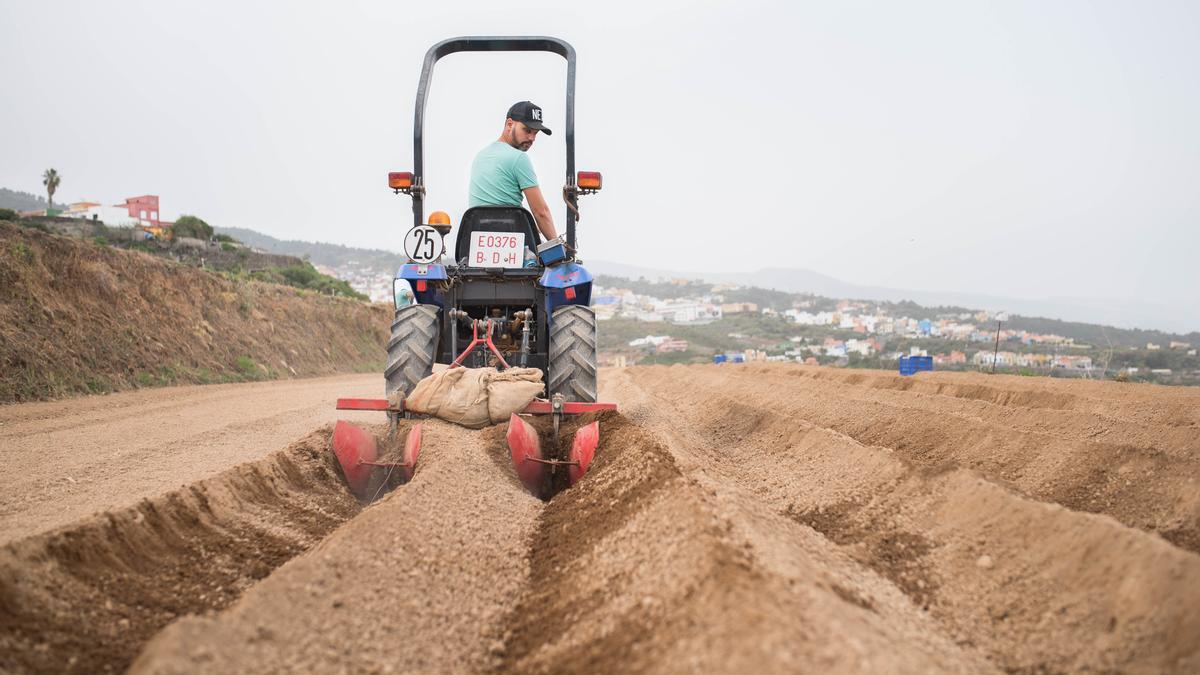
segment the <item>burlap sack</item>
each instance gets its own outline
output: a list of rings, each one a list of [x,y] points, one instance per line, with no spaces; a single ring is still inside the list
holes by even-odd
[[[488,380],[488,409],[491,423],[496,424],[508,421],[511,415],[523,409],[543,391],[542,372],[535,368],[511,368],[505,371],[494,373]]]
[[[528,368],[515,368],[500,372],[493,368],[454,368],[436,372],[420,381],[405,401],[406,409],[419,413],[429,414],[469,428],[480,428],[507,420],[510,414],[524,408],[542,391],[541,370]]]

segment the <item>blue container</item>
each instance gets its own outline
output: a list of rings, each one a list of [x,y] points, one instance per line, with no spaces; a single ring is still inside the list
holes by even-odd
[[[933,358],[929,356],[902,356],[899,360],[899,374],[903,376],[910,376],[922,371],[933,371]]]
[[[537,254],[538,258],[544,266],[552,266],[566,259],[566,253],[565,244],[560,237],[545,242],[538,247]]]
[[[713,364],[719,364],[727,362],[727,356],[724,354],[718,354],[713,356]]]

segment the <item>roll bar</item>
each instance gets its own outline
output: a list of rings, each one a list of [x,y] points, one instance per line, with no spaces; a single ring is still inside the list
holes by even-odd
[[[426,102],[429,92],[434,65],[441,58],[457,52],[490,51],[541,51],[554,53],[566,58],[567,64],[565,115],[566,179],[564,195],[568,201],[566,228],[567,244],[575,249],[575,230],[578,193],[575,184],[574,102],[576,63],[575,51],[571,45],[560,39],[549,37],[513,36],[509,37],[457,37],[438,42],[427,51],[423,64],[415,102],[413,147],[414,155],[413,187],[411,191],[415,226],[423,224],[423,206],[425,190],[423,180],[423,129]]]

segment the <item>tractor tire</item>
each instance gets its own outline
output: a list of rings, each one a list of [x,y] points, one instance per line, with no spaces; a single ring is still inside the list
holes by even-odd
[[[549,335],[548,392],[550,396],[560,392],[566,401],[583,402],[595,402],[597,398],[597,332],[595,314],[591,308],[578,305],[567,305],[553,311]]]
[[[385,370],[386,394],[390,399],[393,392],[402,391],[405,396],[411,393],[419,381],[431,374],[440,331],[437,306],[418,304],[403,307],[397,310],[391,328],[391,337],[387,346],[388,360]]]

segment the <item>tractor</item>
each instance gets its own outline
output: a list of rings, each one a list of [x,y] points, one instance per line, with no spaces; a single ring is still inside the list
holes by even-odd
[[[577,258],[576,230],[579,197],[602,189],[601,173],[575,170],[574,110],[576,58],[574,49],[564,40],[547,37],[458,37],[439,42],[427,51],[419,80],[414,117],[414,171],[389,173],[389,188],[412,199],[413,225],[403,239],[408,261],[399,268],[392,283],[395,308],[384,371],[386,399],[339,399],[338,408],[387,411],[393,431],[400,416],[411,416],[402,401],[439,363],[451,367],[524,367],[541,369],[547,397],[533,402],[523,413],[553,415],[554,439],[548,452],[542,450],[538,433],[518,415],[511,416],[507,438],[519,478],[531,492],[546,497],[552,484],[575,483],[587,469],[598,441],[598,424],[594,422],[578,430],[569,449],[557,447],[558,427],[563,416],[616,408],[611,404],[597,402],[597,332],[595,314],[590,307],[592,276]],[[566,176],[562,193],[566,206],[565,235],[543,242],[531,212],[522,207],[473,206],[461,215],[453,255],[446,253],[445,240],[452,230],[449,217],[441,211],[425,215],[425,185],[423,171],[423,131],[427,95],[436,61],[455,52],[550,52],[564,57],[567,66],[565,120]],[[409,432],[401,462],[379,462],[376,438],[346,422],[338,422],[333,439],[334,451],[352,488],[362,497],[379,469],[399,470],[405,481],[412,477],[420,447],[420,426]]]

